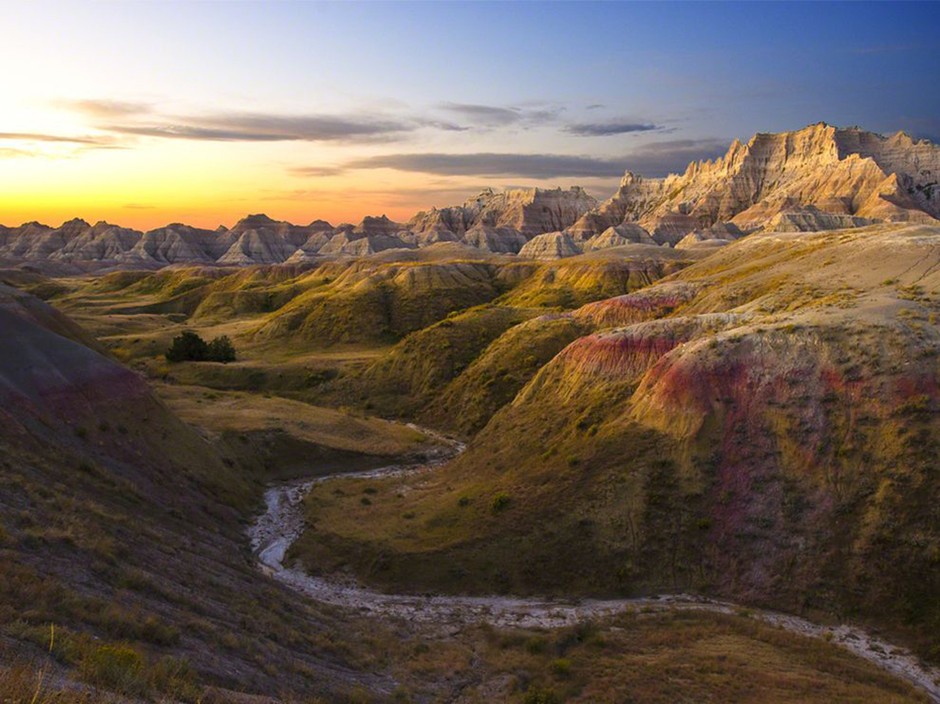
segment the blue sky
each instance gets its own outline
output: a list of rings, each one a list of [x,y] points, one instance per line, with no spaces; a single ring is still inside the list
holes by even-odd
[[[745,140],[755,133],[795,129],[819,120],[884,132],[904,129],[918,136],[940,137],[940,3],[191,3],[39,3],[0,6],[5,35],[0,58],[10,70],[0,102],[0,186],[9,194],[0,203],[0,223],[37,209],[51,214],[82,208],[117,219],[156,222],[174,208],[206,223],[255,208],[295,217],[347,218],[383,210],[402,216],[409,209],[458,201],[481,186],[584,184],[599,197],[609,194],[624,168],[655,176],[682,168],[689,159],[716,156],[735,138]]]

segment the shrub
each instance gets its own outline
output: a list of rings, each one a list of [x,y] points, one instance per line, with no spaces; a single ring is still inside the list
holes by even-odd
[[[523,699],[523,704],[560,704],[560,699],[556,693],[551,689],[531,688],[525,695]]]
[[[491,505],[494,512],[499,512],[507,508],[511,502],[511,498],[508,494],[500,493],[494,497]]]
[[[194,361],[203,361],[207,359],[209,349],[207,343],[198,335],[191,331],[185,331],[174,338],[172,343],[165,355],[167,360],[171,362]]]
[[[196,361],[211,361],[224,363],[235,361],[236,355],[234,347],[229,337],[223,335],[207,343],[197,334],[191,331],[185,331],[174,338],[172,344],[165,354],[166,359],[171,362]]]
[[[139,652],[128,645],[119,644],[115,645],[102,645],[86,653],[81,664],[81,672],[84,679],[93,685],[114,689],[123,693],[132,693],[139,692],[143,683],[141,679],[143,660]]]
[[[565,658],[559,658],[552,661],[549,666],[552,673],[559,678],[566,678],[570,676],[572,664],[571,661]]]
[[[226,363],[235,361],[236,357],[234,346],[228,336],[224,335],[211,341],[208,346],[208,360],[217,362]]]

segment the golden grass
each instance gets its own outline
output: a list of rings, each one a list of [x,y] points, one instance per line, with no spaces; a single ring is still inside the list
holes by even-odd
[[[164,402],[184,421],[214,432],[233,431],[237,432],[282,431],[304,441],[332,448],[373,455],[400,455],[417,449],[428,439],[423,434],[405,425],[374,418],[359,417],[344,412],[277,397],[268,397],[236,391],[220,391],[198,386],[155,385],[155,389]]]
[[[930,701],[912,687],[832,644],[795,635],[742,616],[684,612],[625,614],[605,623],[589,623],[556,631],[497,631],[484,626],[470,630],[456,641],[450,639],[402,644],[403,656],[394,669],[405,682],[413,675],[438,676],[445,672],[458,681],[469,681],[458,700],[470,704],[499,701],[527,704],[553,702],[673,704],[677,702],[807,703],[812,704],[882,702],[896,704]]]

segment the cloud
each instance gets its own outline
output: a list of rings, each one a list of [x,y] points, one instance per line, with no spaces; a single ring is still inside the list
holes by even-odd
[[[569,125],[563,129],[567,132],[581,136],[607,136],[631,133],[652,131],[662,129],[660,126],[650,123],[646,123],[623,121],[616,121],[604,123],[578,123]]]
[[[544,179],[572,177],[589,178],[603,178],[619,176],[628,170],[650,177],[660,177],[670,173],[683,172],[690,162],[721,156],[727,151],[729,140],[708,139],[671,140],[653,143],[639,147],[626,154],[615,158],[553,154],[472,153],[466,154],[442,153],[397,153],[373,156],[349,161],[338,165],[291,168],[289,173],[302,177],[316,177],[337,175],[346,171],[387,168],[401,171],[434,174],[442,176],[509,177]]]
[[[377,206],[421,208],[426,208],[430,202],[462,202],[479,193],[485,188],[485,184],[438,186],[431,184],[425,187],[410,187],[395,189],[361,189],[353,187],[345,187],[327,191],[320,189],[271,190],[263,193],[262,201],[309,201],[323,198],[327,194],[331,202],[350,203],[371,203]]]
[[[109,145],[114,140],[105,136],[66,136],[41,133],[22,133],[0,132],[0,140],[4,141],[9,140],[54,143],[65,143],[87,145]]]
[[[439,108],[458,115],[475,126],[492,128],[503,127],[519,124],[542,124],[555,121],[564,108],[554,106],[528,107],[507,106],[509,107],[449,102],[443,102],[438,105]]]
[[[21,149],[4,147],[0,147],[0,159],[24,157],[30,157],[35,155],[35,153],[30,151]]]
[[[669,140],[647,144],[633,150],[621,159],[626,169],[650,177],[661,177],[671,173],[683,173],[690,162],[716,158],[725,154],[731,140],[711,138],[699,139]]]
[[[151,112],[152,107],[149,103],[95,99],[85,99],[81,100],[64,100],[56,101],[55,105],[99,119],[110,119],[145,114]]]
[[[490,126],[503,126],[518,122],[521,118],[521,113],[518,109],[474,104],[444,102],[439,105],[443,109],[455,113],[475,123]]]
[[[416,119],[416,123],[423,127],[428,127],[445,131],[459,131],[461,132],[470,130],[470,127],[459,125],[455,123],[447,121],[420,119]]]
[[[296,175],[311,177],[326,177],[339,175],[344,173],[347,169],[342,166],[311,166],[307,167],[298,167],[290,170]]]
[[[288,116],[258,113],[221,113],[213,115],[173,118],[157,122],[98,125],[102,129],[121,134],[187,140],[266,142],[273,141],[339,141],[383,139],[395,134],[412,131],[418,127],[417,123],[395,120],[384,120],[351,116],[309,115]]]
[[[353,160],[341,166],[346,170],[388,168],[402,171],[428,173],[450,176],[479,176],[483,177],[510,176],[540,179],[575,176],[592,177],[607,177],[623,174],[622,161],[583,156],[548,154],[473,153],[467,154],[433,153],[403,153],[382,155]],[[292,170],[295,174],[305,176],[318,175],[322,167],[302,168]]]

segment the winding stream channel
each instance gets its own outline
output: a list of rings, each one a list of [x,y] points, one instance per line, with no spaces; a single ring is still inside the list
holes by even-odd
[[[375,617],[401,619],[458,630],[464,624],[484,622],[497,627],[541,628],[552,629],[626,612],[691,611],[731,614],[745,612],[751,617],[793,633],[830,641],[923,689],[935,702],[940,702],[940,668],[925,665],[907,649],[887,643],[859,628],[847,625],[823,626],[793,615],[741,606],[728,602],[688,594],[674,594],[640,598],[567,600],[500,596],[471,596],[390,594],[371,590],[341,578],[312,576],[285,563],[286,552],[305,529],[303,500],[313,486],[338,478],[381,478],[416,475],[433,471],[464,450],[464,445],[423,428],[413,427],[443,444],[422,463],[392,465],[366,471],[334,474],[273,485],[265,493],[265,509],[247,531],[261,571],[313,600]]]

